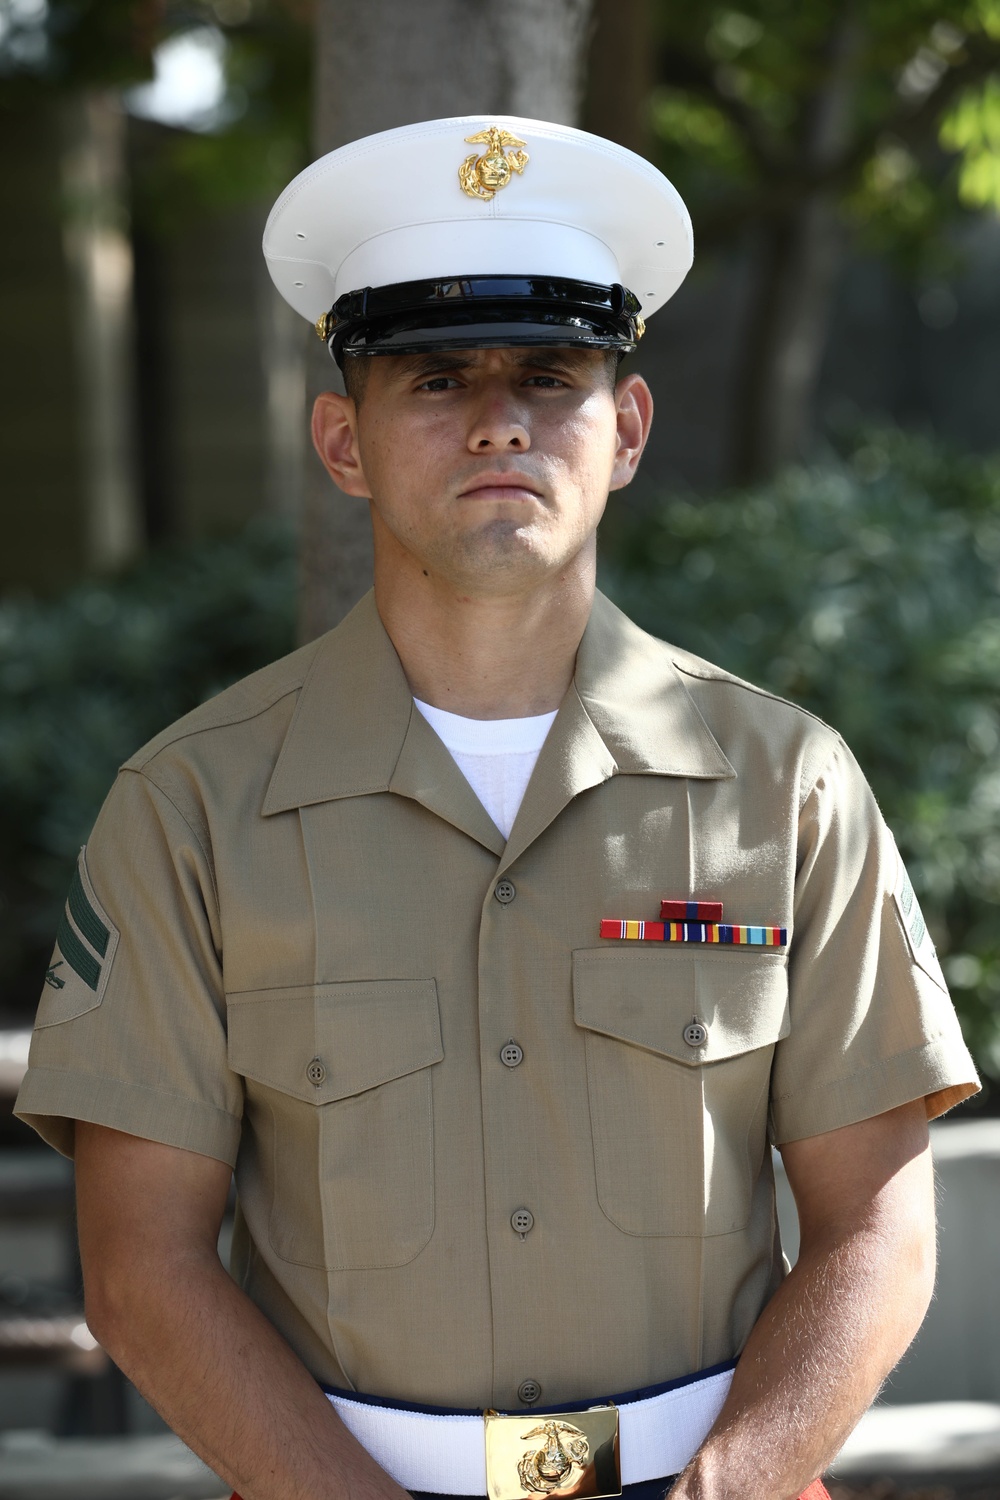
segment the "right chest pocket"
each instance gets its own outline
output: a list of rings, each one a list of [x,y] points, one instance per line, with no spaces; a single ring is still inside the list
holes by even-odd
[[[274,1251],[285,1261],[330,1270],[399,1266],[414,1258],[430,1240],[434,1225],[432,1066],[443,1059],[437,992],[434,980],[385,980],[325,984],[236,994],[227,997],[229,1066],[245,1079],[248,1132],[241,1154],[243,1204],[251,1232],[264,1230]]]

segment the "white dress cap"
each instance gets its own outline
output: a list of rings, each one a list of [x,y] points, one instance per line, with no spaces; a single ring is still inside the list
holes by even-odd
[[[663,174],[637,154],[597,136],[565,126],[516,117],[466,116],[420,123],[375,134],[328,153],[299,174],[277,199],[265,227],[263,249],[272,280],[291,307],[315,324],[346,293],[413,282],[489,276],[562,278],[603,287],[624,286],[637,297],[644,320],[675,293],[693,262],[691,221],[681,197]]]

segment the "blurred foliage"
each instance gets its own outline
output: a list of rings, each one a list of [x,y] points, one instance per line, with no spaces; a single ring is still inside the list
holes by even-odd
[[[296,568],[294,542],[288,530],[271,521],[254,523],[237,539],[160,553],[119,579],[87,582],[55,602],[10,599],[0,603],[0,811],[0,1008],[33,1011],[75,858],[122,761],[167,724],[240,677],[294,648]]]
[[[161,150],[132,181],[134,205],[147,227],[167,230],[207,207],[214,209],[270,198],[309,160],[313,0],[0,0],[0,109],[42,96],[63,97],[91,89],[126,89],[153,80],[156,48],[186,33],[210,32],[220,40],[226,92],[214,120],[196,130],[164,130]]]
[[[159,0],[0,0],[0,78],[8,95],[16,91],[26,92],[33,87],[63,88],[124,86],[152,78],[152,52],[162,33],[165,7]]]
[[[956,997],[966,1035],[984,1069],[1000,1079],[1000,817],[1000,461],[953,456],[929,440],[873,430],[811,468],[792,469],[768,485],[702,502],[669,497],[645,513],[613,504],[602,527],[603,587],[645,628],[810,709],[843,734],[866,772],[907,863]]]
[[[161,228],[183,223],[194,213],[272,199],[310,159],[312,38],[312,7],[307,0],[218,0],[184,8],[185,29],[192,29],[191,23],[218,27],[225,39],[224,63],[227,94],[220,110],[221,129],[201,131],[177,131],[154,165],[133,177],[133,199],[146,224]]]
[[[917,270],[941,255],[940,232],[964,206],[1000,208],[1000,4],[995,0],[883,0],[861,7],[834,0],[741,0],[738,5],[703,0],[692,5],[657,4],[659,86],[652,100],[652,123],[661,163],[692,207],[702,245],[727,242],[746,226],[778,220],[814,194],[831,194],[871,248],[894,253]]]

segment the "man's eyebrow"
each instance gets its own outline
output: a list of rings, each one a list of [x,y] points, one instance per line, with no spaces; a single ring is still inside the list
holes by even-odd
[[[527,349],[517,360],[518,367],[522,369],[529,368],[550,371],[573,372],[589,367],[591,360],[587,358],[591,351],[578,351],[559,347],[549,350],[540,345],[537,349]]]
[[[468,369],[474,362],[471,356],[455,351],[439,351],[441,352],[400,358],[398,372],[401,378],[406,379],[419,375],[427,376],[457,370]]]

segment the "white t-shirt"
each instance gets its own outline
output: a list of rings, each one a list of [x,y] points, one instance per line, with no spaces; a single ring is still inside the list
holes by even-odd
[[[516,719],[487,720],[469,719],[429,705],[415,698],[416,707],[442,740],[504,838],[508,838],[543,743],[556,716],[556,712]]]

